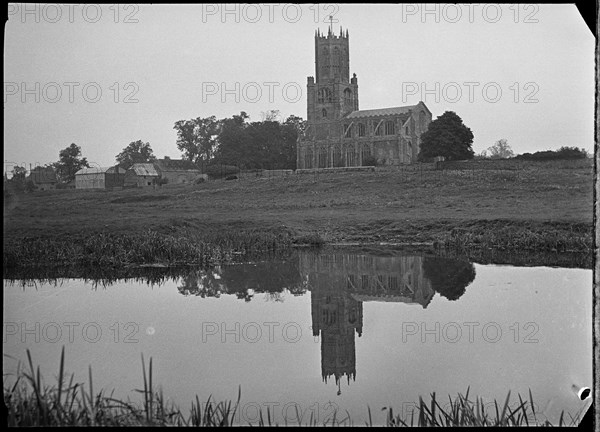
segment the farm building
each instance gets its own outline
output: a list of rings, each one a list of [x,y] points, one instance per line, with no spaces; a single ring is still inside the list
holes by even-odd
[[[168,184],[172,184],[193,183],[195,179],[200,176],[201,172],[196,166],[195,164],[190,161],[178,159],[163,158],[165,159],[160,159],[155,162],[155,166],[159,175],[162,179],[166,179]]]
[[[145,187],[154,186],[157,182],[159,175],[156,169],[152,163],[137,163],[127,170],[124,183],[125,187]]]
[[[117,166],[111,167],[100,167],[84,168],[78,171],[75,175],[75,185],[76,189],[107,189],[122,188],[124,184],[126,170]]]
[[[37,190],[45,190],[56,189],[57,181],[56,173],[53,168],[49,166],[47,167],[37,166],[30,171],[30,174],[27,179],[28,180],[32,181],[35,186]]]

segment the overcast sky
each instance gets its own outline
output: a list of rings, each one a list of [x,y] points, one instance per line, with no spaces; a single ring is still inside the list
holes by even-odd
[[[350,33],[350,72],[358,76],[360,110],[417,104],[422,99],[436,118],[447,110],[455,111],[474,134],[473,150],[479,153],[504,137],[517,154],[574,145],[593,152],[594,90],[594,37],[573,5],[514,5],[490,6],[461,4],[437,6],[429,4],[386,5],[291,5],[281,4],[242,5],[193,5],[47,6],[29,5],[25,12],[22,4],[9,6],[9,21],[5,26],[4,67],[4,148],[5,172],[15,164],[44,164],[56,161],[60,150],[75,142],[93,165],[114,165],[116,155],[133,140],[149,141],[157,157],[180,158],[173,125],[178,120],[212,116],[224,119],[245,110],[255,122],[268,110],[279,110],[284,118],[292,114],[306,118],[306,78],[314,75],[314,33],[317,28],[327,32],[329,15],[333,15],[335,33],[342,26]]]

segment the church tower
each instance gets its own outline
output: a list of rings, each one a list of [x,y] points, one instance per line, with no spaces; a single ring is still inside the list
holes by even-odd
[[[308,138],[317,140],[330,139],[340,139],[342,134],[340,119],[351,112],[358,110],[358,87],[356,75],[350,78],[349,65],[349,35],[347,29],[345,33],[340,27],[339,37],[335,35],[330,27],[327,35],[321,34],[319,29],[315,34],[315,77],[308,77],[307,92],[307,118],[309,125],[313,125],[309,130],[312,135]]]

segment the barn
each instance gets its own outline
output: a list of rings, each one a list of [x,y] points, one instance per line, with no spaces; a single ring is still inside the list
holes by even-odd
[[[155,162],[155,166],[160,177],[165,180],[169,184],[173,184],[192,183],[200,176],[201,172],[193,162],[187,160],[173,159],[166,157],[163,159],[159,159]]]
[[[159,175],[156,169],[152,163],[137,163],[127,170],[124,183],[126,187],[150,187],[156,185]]]
[[[100,167],[84,168],[78,171],[75,175],[75,189],[106,189],[110,190],[123,187],[125,178],[126,170],[117,166],[113,166],[111,167]]]

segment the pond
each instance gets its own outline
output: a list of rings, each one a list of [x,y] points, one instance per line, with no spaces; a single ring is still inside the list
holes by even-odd
[[[141,357],[153,359],[153,382],[162,388],[165,397],[186,412],[197,394],[200,400],[236,400],[241,387],[240,407],[235,419],[239,424],[258,423],[258,408],[281,424],[307,423],[311,417],[321,423],[331,419],[335,410],[338,421],[348,415],[356,426],[368,421],[370,407],[373,424],[384,424],[387,407],[409,419],[421,395],[426,402],[433,391],[442,403],[458,393],[482,397],[492,413],[494,399],[502,406],[510,390],[512,409],[518,406],[518,393],[526,400],[531,389],[538,420],[547,420],[557,424],[561,411],[574,417],[586,411],[592,400],[580,401],[575,391],[583,386],[592,388],[592,271],[588,269],[475,264],[464,260],[392,250],[374,252],[332,249],[320,251],[296,251],[288,258],[190,271],[183,276],[113,280],[58,279],[53,281],[17,280],[4,281],[4,371],[5,386],[19,366],[25,367],[27,348],[49,384],[56,384],[61,349],[64,345],[67,372],[75,374],[75,381],[88,383],[88,366],[92,367],[94,387],[114,391],[114,398],[138,400],[143,383]]]

